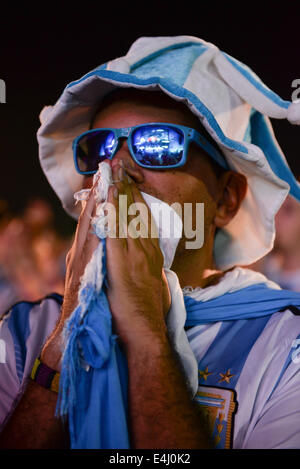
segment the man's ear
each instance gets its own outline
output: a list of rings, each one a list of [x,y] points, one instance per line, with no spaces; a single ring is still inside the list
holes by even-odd
[[[216,227],[221,228],[227,225],[236,214],[246,194],[247,188],[247,180],[245,176],[240,173],[237,173],[233,171],[224,172],[219,179],[219,186],[217,206],[214,222]]]

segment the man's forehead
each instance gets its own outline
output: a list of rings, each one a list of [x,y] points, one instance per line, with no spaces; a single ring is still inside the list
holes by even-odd
[[[172,114],[181,120],[183,125],[185,124],[194,128],[199,128],[200,122],[196,115],[194,115],[184,103],[175,100],[160,90],[142,90],[134,88],[118,88],[105,97],[99,104],[93,120],[94,121],[97,116],[105,116],[121,109],[128,109],[129,112],[135,109],[155,110],[158,114],[160,111],[162,115],[172,115]]]
[[[163,107],[169,107],[173,105],[175,106],[177,102],[161,90],[157,89],[139,89],[131,87],[127,87],[121,88],[116,88],[116,89],[104,97],[102,102],[104,106],[114,102],[120,102],[129,100],[135,102],[152,102],[159,105]],[[181,102],[179,105],[186,108]]]

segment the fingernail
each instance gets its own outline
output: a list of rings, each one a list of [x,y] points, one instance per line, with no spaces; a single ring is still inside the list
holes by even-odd
[[[118,189],[115,187],[113,191],[113,195],[116,200],[118,197]]]
[[[126,173],[127,179],[129,184],[131,184],[133,181],[134,180],[130,177],[131,176]]]

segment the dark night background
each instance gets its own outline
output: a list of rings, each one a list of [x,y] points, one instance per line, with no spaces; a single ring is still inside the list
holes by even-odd
[[[1,186],[0,199],[5,199],[14,213],[20,211],[30,196],[43,196],[53,205],[59,225],[68,231],[73,229],[74,224],[61,208],[58,200],[40,169],[36,133],[39,126],[38,116],[43,106],[54,104],[67,84],[109,59],[125,55],[132,42],[141,36],[161,36],[192,35],[214,43],[221,49],[250,66],[267,85],[284,99],[291,100],[291,95],[294,90],[291,86],[293,80],[300,77],[300,1],[280,2],[271,1],[251,2],[203,2],[198,0],[193,2],[186,1],[178,3],[161,1],[135,2],[76,2],[71,6],[51,2],[40,3],[40,8],[32,8],[27,4],[2,13],[0,21],[0,78],[6,81],[6,104],[0,104],[0,123]],[[300,129],[286,121],[272,120],[276,135],[294,173],[300,173],[299,143]]]

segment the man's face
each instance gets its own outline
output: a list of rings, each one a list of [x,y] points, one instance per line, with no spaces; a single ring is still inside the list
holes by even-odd
[[[156,170],[146,169],[137,165],[130,155],[126,140],[124,140],[121,147],[111,162],[112,166],[123,163],[127,172],[134,180],[140,190],[170,204],[176,202],[182,204],[186,202],[193,203],[204,203],[205,221],[211,222],[215,206],[214,199],[217,189],[217,179],[210,162],[209,157],[204,154],[200,148],[195,145],[190,146],[186,164],[182,167],[169,170]],[[129,127],[147,123],[161,122],[177,124],[197,128],[197,119],[184,104],[176,102],[162,93],[130,89],[118,91],[113,99],[106,104],[95,117],[92,128],[110,127],[114,128]],[[86,178],[85,188],[90,186],[92,178]]]

